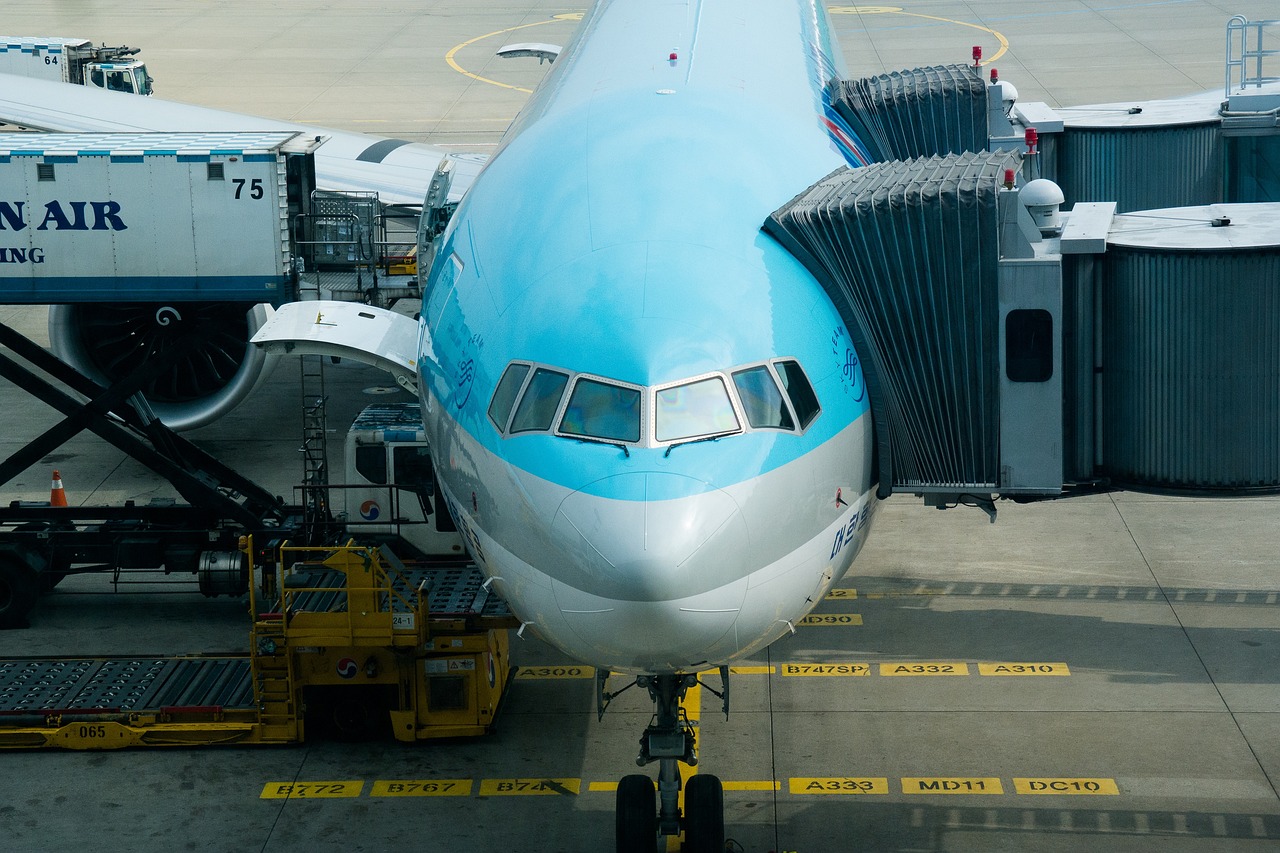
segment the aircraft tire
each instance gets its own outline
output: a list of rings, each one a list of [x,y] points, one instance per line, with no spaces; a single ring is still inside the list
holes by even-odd
[[[724,849],[724,814],[723,785],[717,776],[699,774],[688,779],[685,786],[685,810],[686,814],[684,850],[688,853],[721,853]]]
[[[656,794],[653,782],[648,776],[640,774],[632,774],[623,778],[618,785],[616,799],[616,853],[654,853],[657,834]]]

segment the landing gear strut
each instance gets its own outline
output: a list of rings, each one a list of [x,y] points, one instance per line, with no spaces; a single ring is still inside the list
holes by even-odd
[[[640,774],[627,775],[618,784],[616,806],[616,840],[618,853],[653,853],[657,836],[674,836],[685,830],[685,853],[722,853],[724,848],[723,786],[717,777],[703,774],[692,776],[685,787],[685,809],[683,817],[678,803],[681,786],[678,764],[682,762],[691,767],[697,764],[696,735],[680,704],[689,687],[697,683],[696,675],[665,674],[638,678],[635,684],[647,689],[655,705],[655,714],[640,739],[640,751],[636,761],[640,767],[659,762],[657,791],[650,777]],[[614,694],[605,693],[602,680],[598,683],[601,713]],[[722,670],[727,695],[727,668]]]

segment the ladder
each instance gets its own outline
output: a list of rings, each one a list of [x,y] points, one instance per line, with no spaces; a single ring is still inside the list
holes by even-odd
[[[1262,20],[1250,21],[1243,16],[1238,15],[1231,18],[1227,24],[1226,42],[1225,95],[1228,99],[1233,91],[1239,91],[1249,87],[1259,88],[1264,84],[1280,81],[1280,76],[1263,76],[1264,58],[1280,55],[1280,49],[1264,48],[1264,34],[1268,28],[1280,24],[1279,20]],[[1233,81],[1238,79],[1238,85],[1233,85]]]

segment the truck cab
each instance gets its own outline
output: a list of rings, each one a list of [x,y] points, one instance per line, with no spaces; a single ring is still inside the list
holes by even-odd
[[[152,95],[152,78],[148,75],[145,63],[133,60],[121,62],[93,62],[85,64],[83,84],[89,87],[148,96]]]
[[[399,538],[427,557],[464,557],[465,552],[462,540],[438,488],[417,402],[369,405],[355,419],[346,439],[343,496],[345,522],[349,534],[362,538]]]

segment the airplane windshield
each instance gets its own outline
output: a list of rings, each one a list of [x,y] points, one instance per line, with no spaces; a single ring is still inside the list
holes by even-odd
[[[673,445],[753,430],[805,431],[822,410],[814,390],[800,364],[791,358],[761,362],[653,388],[517,361],[509,362],[496,385],[486,413],[499,433],[508,437],[519,433],[550,432],[558,435],[620,444]]]
[[[656,396],[656,437],[658,441],[672,441],[738,431],[739,424],[723,380],[718,376],[659,390]]]
[[[562,373],[541,368],[534,373],[515,413],[510,429],[512,433],[527,431],[546,430],[550,428],[569,377]]]
[[[641,392],[637,389],[582,377],[575,385],[559,427],[561,433],[613,441],[639,442],[641,421],[640,414]]]
[[[733,373],[733,378],[749,424],[754,428],[774,428],[788,430],[794,429],[794,421],[784,401],[783,396],[770,370],[764,365]]]

